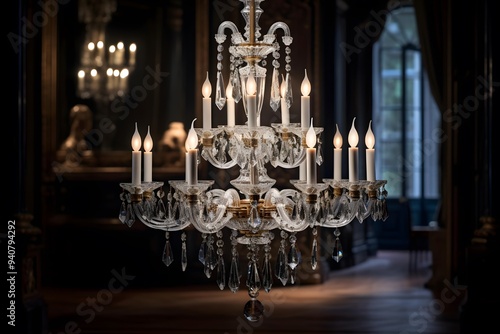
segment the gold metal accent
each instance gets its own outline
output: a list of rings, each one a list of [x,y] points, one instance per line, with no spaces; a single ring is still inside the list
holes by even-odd
[[[137,202],[141,202],[143,197],[143,194],[141,193],[137,194],[139,193],[132,193],[130,194],[131,196],[131,202],[135,203]]]
[[[343,188],[339,187],[334,187],[334,196],[337,197],[341,196],[343,192]]]
[[[198,195],[196,194],[188,194],[190,195],[186,195],[187,201],[190,203],[196,203],[198,200]]]
[[[251,203],[252,199],[242,199],[239,206],[228,207],[225,211],[232,213],[234,218],[238,219],[239,218],[250,218]],[[273,219],[273,213],[276,212],[276,208],[274,205],[270,205],[266,206],[263,199],[258,199],[257,210],[260,218],[267,219]],[[258,196],[259,195],[253,195]]]
[[[360,197],[360,191],[358,190],[349,190],[349,197],[353,199],[359,199]]]
[[[259,201],[260,197],[259,195],[249,195],[249,199],[251,202],[254,201]]]
[[[258,145],[259,143],[257,138],[243,138],[243,142],[246,147],[258,147]]]
[[[369,190],[368,193],[368,197],[373,199],[374,198],[378,197],[377,196],[377,190]]]
[[[311,204],[315,204],[317,201],[317,196],[318,198],[317,194],[307,194],[306,197],[306,203]]]
[[[214,140],[213,137],[202,137],[202,143],[204,147],[212,147],[213,145]]]
[[[287,130],[283,132],[282,131],[281,136],[283,140],[287,140],[289,139],[291,134]]]
[[[153,194],[152,191],[145,191],[143,194],[143,198],[145,199],[149,199],[151,198]]]

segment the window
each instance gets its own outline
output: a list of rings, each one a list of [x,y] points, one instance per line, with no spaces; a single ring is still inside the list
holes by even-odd
[[[373,130],[376,137],[376,169],[382,172],[376,178],[389,180],[386,187],[391,198],[402,198],[426,200],[437,200],[439,196],[439,144],[433,135],[440,127],[439,111],[431,94],[425,72],[423,68],[414,9],[411,5],[396,9],[388,15],[384,30],[380,38],[374,45],[374,91]]]

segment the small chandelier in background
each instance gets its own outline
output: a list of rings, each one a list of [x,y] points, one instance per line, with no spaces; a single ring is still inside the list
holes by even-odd
[[[317,227],[331,228],[335,239],[332,251],[333,260],[340,261],[343,255],[339,229],[355,220],[361,223],[370,216],[374,221],[387,219],[385,180],[376,180],[374,167],[375,141],[370,125],[365,137],[366,146],[367,180],[358,180],[358,134],[353,120],[348,139],[349,179],[341,179],[342,137],[338,130],[334,138],[334,167],[333,178],[317,182],[316,165],[322,163],[321,135],[324,128],[314,126],[309,109],[309,95],[311,88],[306,72],[301,86],[301,123],[290,123],[289,109],[293,101],[290,78],[292,37],[288,26],[282,22],[273,23],[265,35],[261,36],[258,20],[263,12],[259,4],[264,0],[240,0],[244,5],[242,13],[246,23],[244,35],[240,33],[234,23],[226,21],[221,24],[215,37],[218,44],[217,77],[215,88],[215,105],[220,109],[227,105],[228,124],[212,127],[211,113],[212,87],[207,77],[203,86],[203,126],[195,129],[193,120],[186,141],[186,180],[169,181],[169,190],[164,193],[163,182],[152,180],[152,141],[149,131],[144,141],[144,162],[140,151],[142,141],[136,126],[132,141],[132,183],[120,183],[122,189],[119,219],[130,227],[137,219],[149,227],[165,231],[166,237],[163,260],[167,267],[174,261],[169,234],[192,226],[203,234],[198,259],[203,263],[206,276],[210,277],[215,272],[217,284],[222,291],[227,287],[233,292],[239,291],[242,279],[239,247],[247,248],[246,285],[250,299],[244,307],[244,315],[250,321],[257,321],[263,316],[264,306],[257,298],[262,287],[267,293],[271,290],[275,277],[284,285],[296,282],[296,270],[301,261],[301,253],[296,243],[296,233],[310,229],[313,236],[311,247],[311,265],[314,270],[318,265]],[[230,182],[234,189],[212,189],[213,180],[198,180],[197,165],[202,158],[218,169],[239,168],[240,174]],[[266,57],[272,55],[271,99],[269,105],[275,111],[281,108],[282,122],[264,126],[260,124],[260,116],[263,105],[266,79]],[[300,179],[289,181],[294,188],[281,190],[274,187],[276,181],[267,175],[267,164],[274,168],[299,168]],[[230,77],[226,87],[223,80],[222,65],[226,29],[231,32],[229,49]],[[245,125],[234,125],[234,103],[243,102],[247,120]],[[224,256],[224,230],[229,230],[231,247],[228,273]],[[280,85],[280,56],[281,46],[275,33],[282,30],[285,64]],[[184,271],[188,265],[186,235],[182,232],[181,264]],[[275,230],[281,239],[277,254],[271,257],[271,243],[275,236]]]
[[[79,5],[79,17],[80,21],[85,23],[86,29],[85,39],[80,62],[80,67],[77,74],[77,95],[84,99],[93,98],[97,100],[110,101],[116,97],[123,96],[128,88],[128,77],[135,67],[137,47],[135,43],[131,43],[127,48],[123,42],[119,42],[115,45],[106,45],[105,40],[105,32],[106,26],[111,19],[112,14],[116,11],[116,0],[101,1],[97,0],[80,0]]]

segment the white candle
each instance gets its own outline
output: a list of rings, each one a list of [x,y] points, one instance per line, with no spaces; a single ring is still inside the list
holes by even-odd
[[[117,43],[116,56],[116,65],[121,66],[123,65],[124,61],[124,46],[123,42],[119,42]]]
[[[359,137],[354,125],[355,119],[354,117],[352,124],[348,137],[348,141],[350,146],[349,149],[349,181],[351,182],[358,181],[358,150],[357,146],[359,139]]]
[[[132,43],[129,47],[129,64],[130,66],[134,66],[136,61],[136,53],[137,47],[135,43]]]
[[[306,143],[308,147],[306,155],[307,176],[306,178],[307,184],[316,184],[316,149],[314,148],[316,144],[316,134],[313,127],[313,120],[311,117],[311,123],[308,131],[306,137]]]
[[[132,156],[132,185],[141,185],[141,154],[140,150],[142,142],[140,135],[137,128],[137,123],[135,123],[135,131],[132,137],[131,144],[133,149]]]
[[[230,79],[226,89],[227,107],[227,126],[230,127],[234,127],[235,125],[235,102],[233,96],[233,87],[231,81]]]
[[[370,120],[369,126],[367,132],[365,136],[366,154],[366,173],[367,181],[374,181],[376,180],[375,173],[375,151],[374,147],[375,143],[375,138],[371,128],[372,121]]]
[[[106,88],[107,86],[108,93],[112,93],[114,89],[114,85],[113,70],[112,68],[108,68],[106,72],[107,77]]]
[[[341,180],[342,178],[342,149],[343,139],[338,128],[338,123],[336,126],[336,132],[333,139],[334,151],[334,168],[333,175],[334,175],[333,179],[336,180]]]
[[[283,79],[280,87],[281,99],[281,109],[282,125],[289,125],[290,121],[289,116],[289,110],[285,98],[287,90],[286,80]]]
[[[310,97],[309,95],[311,90],[311,86],[309,80],[307,76],[307,72],[305,69],[305,75],[301,85],[301,94],[302,92],[301,101],[301,126],[303,130],[308,126],[308,122],[310,118]],[[305,161],[300,164],[299,170],[299,174],[300,180],[306,180],[306,171],[307,169]]]
[[[212,91],[212,87],[210,82],[209,80],[208,73],[207,71],[206,81],[205,79],[203,86],[202,84],[203,104],[203,130],[207,130],[211,129],[212,125],[211,114],[211,100],[210,96]]]
[[[151,151],[153,146],[153,142],[152,138],[150,134],[150,128],[148,125],[148,130],[146,138],[145,137],[143,148],[144,146],[144,170],[143,181],[146,182],[152,182],[152,153]]]
[[[109,54],[108,57],[109,57],[108,61],[110,65],[115,65],[116,63],[116,53],[115,55],[116,47],[113,45],[111,45],[108,50],[109,50]]]
[[[85,72],[84,70],[80,70],[78,73],[78,92],[81,93],[84,91],[85,87]]]
[[[248,118],[248,127],[258,127],[257,115],[257,111],[256,90],[256,82],[252,72],[248,78],[246,83],[247,101],[246,106],[247,104]]]
[[[103,63],[105,54],[104,47],[104,42],[102,41],[98,41],[97,44],[97,55],[95,59],[98,66],[101,66]]]
[[[127,89],[127,84],[129,72],[127,68],[125,68],[120,71],[119,91],[120,90],[123,94]]]
[[[185,168],[186,182],[190,185],[195,185],[198,183],[197,160],[198,148],[197,150],[198,142],[198,137],[194,128],[194,122],[196,121],[196,117],[192,122],[185,144],[186,152],[186,163]]]
[[[302,92],[301,101],[301,127],[304,128],[308,125],[308,122],[310,118],[310,97],[309,95],[311,91],[311,87],[310,82],[307,75],[307,71],[305,69],[305,75],[301,85],[301,94]]]

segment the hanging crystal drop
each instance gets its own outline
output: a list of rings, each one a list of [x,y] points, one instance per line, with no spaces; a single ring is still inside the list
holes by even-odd
[[[186,234],[184,231],[181,235],[181,239],[182,243],[181,247],[181,263],[183,273],[186,270],[188,261],[187,260],[187,255],[186,238]]]
[[[273,283],[272,274],[272,270],[270,258],[270,254],[266,254],[262,270],[263,282],[263,286],[266,292],[270,292]]]
[[[318,252],[317,247],[317,230],[315,226],[312,230],[313,238],[314,238],[313,241],[311,252],[311,264],[312,270],[316,270],[317,268],[318,261],[317,256]]]
[[[165,234],[166,241],[162,258],[163,263],[167,266],[171,266],[170,265],[173,261],[174,260],[173,257],[171,246],[169,239],[169,234],[168,230]]]
[[[293,233],[290,237],[290,243],[291,243],[287,258],[289,267],[293,270],[300,264],[301,256],[300,252],[297,248],[295,243],[296,241],[296,237]]]
[[[278,279],[282,282],[283,286],[285,286],[288,280],[289,276],[289,267],[288,267],[286,254],[284,248],[284,239],[280,242],[282,243],[278,252],[276,264],[276,272],[275,274]]]
[[[257,203],[255,200],[252,204],[250,211],[249,218],[247,219],[248,225],[252,227],[254,229],[256,229],[261,225],[262,221],[259,215],[257,207]]]
[[[226,284],[225,271],[225,265],[224,260],[222,255],[220,255],[218,256],[217,267],[217,285],[219,286],[220,290],[224,290]]]
[[[286,89],[285,100],[288,107],[290,109],[293,102],[293,96],[292,89],[291,78],[289,73],[287,73],[286,76]]]
[[[239,262],[239,258],[238,254],[233,251],[233,255],[232,257],[230,270],[229,279],[228,285],[231,291],[234,293],[238,291],[240,284],[240,279]]]
[[[124,225],[127,220],[127,206],[125,202],[123,200],[120,207],[119,215],[119,219]]]
[[[135,220],[135,215],[133,209],[132,204],[128,203],[130,204],[127,204],[126,224],[130,227],[134,224]]]
[[[339,238],[340,232],[338,228],[336,228],[334,232],[334,234],[336,239],[335,239],[332,251],[332,258],[337,262],[338,262],[342,259],[343,255],[342,245],[341,244]]]
[[[247,282],[246,284],[248,288],[251,292],[255,293],[259,291],[261,287],[261,282],[257,266],[256,261],[251,260],[248,265],[247,278]]]
[[[199,261],[203,264],[205,264],[205,260],[206,248],[207,243],[206,242],[207,235],[204,232],[202,235],[202,242],[198,253],[198,257]]]
[[[270,96],[270,105],[273,110],[273,111],[277,111],[280,105],[281,98],[280,94],[279,79],[279,70],[276,68],[273,69]]]
[[[222,110],[226,102],[226,95],[224,81],[222,73],[219,70],[217,73],[216,89],[215,94],[215,103],[219,110]]]
[[[323,161],[323,156],[322,143],[321,136],[318,136],[317,141],[317,148],[316,161],[319,166],[321,166],[324,160]]]
[[[241,89],[241,85],[239,73],[237,68],[235,68],[233,76],[233,80],[232,84],[233,88],[233,98],[235,101],[235,103],[237,103],[241,100],[242,96]]]

